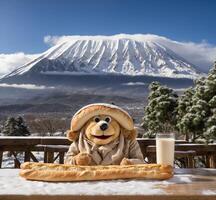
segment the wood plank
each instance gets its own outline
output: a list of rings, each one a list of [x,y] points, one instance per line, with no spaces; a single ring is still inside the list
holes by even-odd
[[[5,145],[9,145],[13,146],[13,145],[17,146],[18,145],[22,146],[29,145],[34,145],[39,144],[41,143],[41,139],[40,138],[36,138],[20,137],[5,137],[1,136],[0,139],[0,146]]]
[[[210,168],[210,162],[211,154],[207,153],[206,156],[206,167],[209,168]]]
[[[210,168],[216,168],[216,152],[215,152],[211,154],[210,157]]]
[[[35,145],[24,145],[26,146],[20,145],[5,145],[1,146],[2,151],[24,151],[22,152],[26,151],[30,151],[29,150],[33,151],[35,149]]]
[[[0,150],[0,169],[2,167],[3,157],[3,152],[4,151]]]
[[[136,141],[137,139],[138,143],[143,143],[147,145],[147,146],[150,145],[155,145],[156,143],[156,139],[152,139],[142,138],[137,138]],[[182,144],[189,143],[185,140],[175,140],[175,143],[178,144]]]
[[[54,156],[53,162],[54,162],[59,158],[59,154],[58,152],[56,156]]]
[[[26,162],[30,161],[30,151],[25,151],[24,154],[24,161]]]
[[[194,168],[195,166],[194,156],[190,155],[188,155],[187,158],[187,168]]]
[[[13,154],[14,160],[14,168],[20,168],[21,163],[20,162],[17,157],[17,153],[13,151],[11,151],[12,156]]]
[[[48,150],[47,155],[47,163],[53,163],[54,161],[54,152],[49,152]]]
[[[189,150],[196,151],[198,153],[212,152],[216,152],[216,144],[211,144],[207,145],[203,144],[176,144],[175,146],[175,150],[178,151],[191,151]],[[152,151],[152,153],[156,152],[156,147],[155,145],[151,145],[147,147],[147,152],[151,153]]]
[[[32,152],[30,152],[30,156],[33,161],[35,162],[39,162]]]
[[[48,152],[46,151],[44,151],[44,163],[45,163],[49,162],[47,160],[48,156]]]
[[[46,151],[53,152],[67,152],[69,148],[69,145],[45,145]]]
[[[59,152],[59,163],[62,164],[64,163],[64,157],[65,153],[63,152]]]
[[[69,145],[71,144],[71,140],[70,142],[66,137],[42,137],[41,139],[41,143],[39,144],[46,145]]]

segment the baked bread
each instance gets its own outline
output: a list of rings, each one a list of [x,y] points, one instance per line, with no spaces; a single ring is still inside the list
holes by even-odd
[[[94,166],[81,166],[61,164],[41,163],[35,163],[27,162],[21,165],[20,176],[25,178],[29,180],[50,181],[50,182],[55,181],[62,181],[60,182],[69,181],[82,181],[103,180],[126,179],[151,179],[162,180],[170,178],[173,176],[173,168],[169,165],[149,164],[127,165],[116,165],[100,166],[102,165]]]

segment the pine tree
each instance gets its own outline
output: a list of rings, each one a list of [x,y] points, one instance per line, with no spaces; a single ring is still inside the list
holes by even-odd
[[[30,133],[27,127],[24,122],[23,118],[20,116],[16,119],[16,120],[18,128],[17,131],[17,135],[23,136],[27,136],[31,134]]]
[[[195,141],[203,140],[208,143],[216,138],[216,62],[213,68],[209,74],[206,78],[202,78],[196,81],[192,96],[188,96],[188,105],[186,108],[186,112],[182,112],[183,109],[178,109],[178,115],[179,113],[178,122],[178,127],[181,133],[188,134],[192,142],[197,142]],[[179,102],[178,108],[180,108],[180,104],[183,100],[185,96],[183,96]]]
[[[148,99],[148,104],[144,109],[144,114],[142,126],[145,130],[147,130],[146,136],[151,137],[155,137],[156,132],[163,132],[172,131],[175,129],[176,121],[176,112],[178,95],[171,89],[167,87],[163,86],[161,86],[159,82],[154,82],[150,85],[149,90],[150,88],[150,93]]]
[[[188,89],[184,92],[182,96],[180,96],[178,100],[177,115],[177,127],[185,136],[186,141],[188,141],[190,136],[189,135],[189,134],[186,129],[185,131],[184,128],[185,128],[181,122],[181,121],[183,118],[187,113],[189,109],[192,105],[192,99],[191,101],[193,94],[194,96],[194,92],[195,92],[193,88],[190,88]]]
[[[205,121],[204,134],[205,135],[203,135],[207,142],[211,142],[211,141],[216,139],[216,63],[215,61],[213,69],[210,72],[206,80],[206,85],[208,88],[208,94],[209,96],[205,99],[207,99],[209,108],[208,117]]]
[[[14,117],[8,117],[3,126],[3,130],[2,131],[3,135],[10,136],[15,135],[17,127],[16,129],[16,121]]]
[[[30,135],[30,133],[27,127],[24,123],[24,121],[22,117],[19,117],[15,119],[14,117],[9,117],[4,124],[2,133],[7,136],[26,136]]]

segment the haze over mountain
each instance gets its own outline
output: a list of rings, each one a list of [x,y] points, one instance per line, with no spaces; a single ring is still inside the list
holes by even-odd
[[[40,74],[53,75],[53,74],[57,75],[92,74],[108,74],[139,75],[146,75],[163,77],[190,78],[195,78],[199,76],[199,72],[196,68],[196,66],[192,64],[168,48],[164,45],[154,41],[144,35],[142,37],[135,35],[123,35],[108,36],[87,36],[71,37],[65,41],[63,41],[52,47],[45,52],[41,54],[30,62],[7,74],[4,78],[22,76],[32,76]]]

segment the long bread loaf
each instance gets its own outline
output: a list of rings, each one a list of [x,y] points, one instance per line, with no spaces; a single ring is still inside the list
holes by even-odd
[[[156,179],[161,180],[171,178],[173,175],[173,168],[169,165],[149,164],[127,165],[116,165],[100,166],[102,165],[94,166],[81,166],[61,164],[37,163],[25,162],[21,166],[20,176],[30,180],[53,181],[73,181],[96,180],[101,180],[124,179]]]

